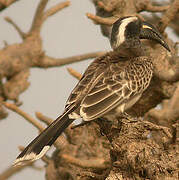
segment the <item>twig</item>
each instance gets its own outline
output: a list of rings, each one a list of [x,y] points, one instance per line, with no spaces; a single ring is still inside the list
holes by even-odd
[[[81,79],[82,75],[80,73],[76,71],[72,68],[67,68],[68,72],[74,77],[79,80]]]
[[[48,2],[48,0],[41,0],[36,11],[36,12],[31,28],[30,33],[34,32],[38,32],[39,34],[41,26],[43,23],[48,17],[53,15],[62,9],[70,5],[70,1],[62,2],[54,6],[45,12],[44,11],[45,8]]]
[[[106,5],[107,4],[103,4],[105,3],[101,1],[98,1],[98,5],[99,7],[104,9],[104,10],[108,12],[112,12],[115,8],[118,2],[116,1],[113,2],[113,4],[110,3]]]
[[[16,173],[20,172],[21,171],[25,168],[31,166],[33,162],[29,162],[29,163],[24,164],[26,165],[16,166],[11,166],[5,170],[0,174],[0,180],[6,180],[7,179]]]
[[[115,22],[117,18],[103,18],[99,16],[94,15],[90,13],[87,13],[86,15],[89,19],[93,20],[96,24],[102,24],[110,26]]]
[[[50,125],[53,121],[54,120],[46,116],[39,112],[36,112],[35,114],[38,119],[48,125]]]
[[[38,128],[38,130],[42,132],[44,129],[40,123],[38,122],[28,114],[27,113],[23,111],[14,104],[11,104],[6,102],[2,102],[5,107],[15,112],[26,119],[26,120],[36,127]]]
[[[67,8],[70,4],[70,1],[64,1],[66,2],[62,2],[54,6],[45,12],[43,17],[43,21],[45,21],[48,17],[53,15],[59,11],[65,8],[66,6]]]
[[[174,0],[173,2],[165,13],[162,17],[159,23],[158,28],[159,29],[161,33],[163,33],[165,29],[168,25],[175,17],[176,15],[179,11],[179,2],[178,0]]]
[[[167,10],[170,6],[171,5],[161,6],[155,6],[150,3],[148,4],[147,5],[145,9],[145,11],[152,12],[162,12]]]
[[[24,33],[14,21],[9,17],[5,17],[5,20],[14,27],[22,39],[25,39],[26,35],[26,33]]]
[[[17,1],[19,0],[0,0],[0,3],[4,5],[4,6],[8,6]]]
[[[6,8],[8,7],[13,3],[19,0],[0,0],[0,11],[1,11]]]
[[[31,34],[34,30],[35,31],[39,32],[42,24],[43,22],[43,16],[44,10],[48,2],[48,0],[41,0],[38,6],[33,20],[30,32]]]
[[[41,58],[37,60],[38,59],[34,59],[33,66],[34,67],[48,68],[53,67],[60,66],[73,63],[88,59],[93,58],[95,58],[104,54],[104,52],[93,52],[95,53],[90,53],[74,56],[66,58],[55,58],[47,56]]]
[[[76,158],[72,156],[71,156],[68,154],[61,154],[61,156],[60,157],[64,159],[66,161],[68,162],[66,163],[70,163],[83,168],[88,168],[101,169],[105,169],[109,167],[109,162],[108,162],[105,160],[101,158],[88,159],[88,160]]]
[[[167,10],[170,6],[171,5],[165,5],[161,6],[163,5],[157,5],[150,2],[152,1],[148,0],[145,0],[141,1],[137,1],[136,8],[137,8],[137,12],[147,11],[150,12],[162,12]]]

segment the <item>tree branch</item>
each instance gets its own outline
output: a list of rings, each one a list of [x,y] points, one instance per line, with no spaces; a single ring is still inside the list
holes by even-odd
[[[11,104],[6,102],[2,102],[5,107],[13,111],[14,112],[15,112],[21,116],[29,122],[34,126],[41,132],[44,130],[44,127],[38,122],[28,114],[27,113],[23,111],[14,104]]]
[[[5,20],[14,27],[22,39],[26,39],[25,38],[27,34],[23,32],[15,22],[9,17],[5,17]]]
[[[9,7],[9,6],[19,0],[0,0],[0,11],[4,10],[5,8]]]
[[[43,122],[47,125],[50,125],[53,121],[54,120],[46,116],[39,112],[36,112],[35,114],[38,119]]]
[[[159,22],[158,27],[161,33],[163,33],[165,29],[168,25],[175,17],[179,11],[179,2],[178,0],[174,0],[173,2],[168,9],[164,14]]]
[[[55,58],[47,56],[41,58],[40,60],[34,59],[33,66],[34,67],[47,68],[61,66],[68,64],[75,63],[75,62],[79,62],[86,59],[95,58],[104,54],[104,52],[93,52],[95,53],[90,53],[74,56],[66,58]]]
[[[48,17],[53,15],[59,11],[65,8],[66,6],[67,8],[70,4],[70,1],[64,1],[66,2],[62,2],[54,6],[45,12],[43,16],[43,21],[45,21]]]
[[[102,24],[110,26],[115,22],[116,19],[117,21],[117,17],[115,18],[103,18],[99,16],[94,15],[90,13],[87,13],[86,15],[89,19],[93,20],[96,24]]]
[[[105,3],[101,1],[98,1],[98,5],[99,7],[104,9],[104,10],[108,12],[112,12],[115,8],[116,4],[117,6],[117,1],[115,1],[106,5],[107,4],[103,4]]]
[[[12,176],[13,175],[21,171],[25,168],[30,166],[34,163],[33,162],[29,162],[29,163],[24,164],[26,165],[16,166],[11,166],[9,167],[0,174],[0,179],[2,180],[6,180]]]
[[[110,166],[110,162],[106,162],[105,159],[100,158],[90,159],[87,160],[83,159],[76,158],[72,156],[71,156],[68,154],[62,154],[60,157],[64,159],[67,163],[73,164],[80,167],[85,168],[103,169],[105,169],[109,167]]]
[[[145,9],[145,11],[152,12],[162,12],[167,10],[170,6],[171,5],[161,6],[155,6],[150,3],[148,4],[147,5]]]
[[[42,24],[43,22],[43,18],[44,10],[48,2],[48,0],[40,0],[40,2],[37,8],[32,24],[30,32],[31,34],[34,30],[35,31],[39,32]]]
[[[137,13],[138,12],[146,11],[151,12],[162,12],[167,10],[170,6],[171,5],[162,5],[164,6],[160,5],[153,5],[150,0],[146,0],[140,1],[141,0],[137,1],[136,2]]]
[[[68,72],[74,77],[79,80],[83,77],[82,76],[79,72],[76,71],[72,68],[67,68]]]

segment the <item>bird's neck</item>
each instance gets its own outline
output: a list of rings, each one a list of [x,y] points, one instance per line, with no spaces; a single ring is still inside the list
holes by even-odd
[[[145,55],[145,51],[144,48],[141,43],[140,40],[135,40],[137,39],[133,40],[126,41],[117,48],[119,49],[114,50],[118,52],[121,57],[136,57],[143,56]]]

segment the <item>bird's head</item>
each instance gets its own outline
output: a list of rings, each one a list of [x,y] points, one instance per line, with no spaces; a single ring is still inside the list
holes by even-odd
[[[129,43],[134,40],[144,39],[153,40],[159,43],[165,48],[169,51],[171,51],[170,50],[167,44],[162,36],[156,28],[151,24],[142,20],[135,16],[128,16],[119,19],[113,24],[111,33],[111,37],[110,41],[111,45],[114,50],[117,49],[122,46],[125,42]]]

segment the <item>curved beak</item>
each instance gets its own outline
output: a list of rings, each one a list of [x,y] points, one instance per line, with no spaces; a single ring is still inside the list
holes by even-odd
[[[140,34],[140,39],[146,39],[153,40],[159,43],[170,52],[170,50],[168,44],[167,44],[162,36],[158,30],[152,25],[146,22],[143,22],[142,24],[142,28]]]

